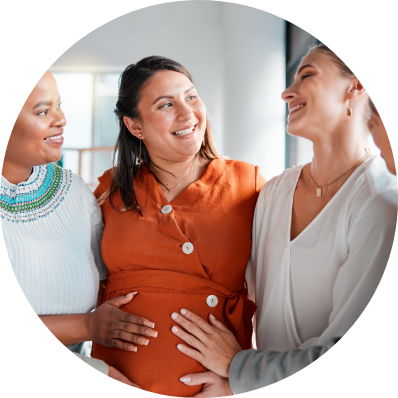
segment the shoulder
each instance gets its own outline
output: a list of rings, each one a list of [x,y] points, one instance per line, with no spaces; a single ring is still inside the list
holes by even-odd
[[[388,192],[392,192],[396,193],[397,189],[397,179],[394,175],[389,172],[387,168],[384,160],[379,156],[375,156],[364,164],[364,175],[372,196],[378,196],[383,193]]]
[[[260,172],[260,167],[251,164],[243,161],[233,160],[227,159],[229,160],[221,160],[225,162],[225,167],[227,176],[230,181],[235,180],[240,186],[245,185],[250,189],[254,189],[257,196],[265,182],[264,178]]]
[[[388,207],[397,207],[397,178],[389,172],[383,159],[379,156],[375,156],[370,158],[361,165],[361,171],[357,176],[353,182],[351,190],[353,198],[353,202],[357,205],[361,202],[364,207],[372,206],[373,207],[381,206]]]
[[[102,176],[98,177],[99,184],[102,188],[104,192],[105,191],[110,187],[114,174],[114,168],[112,168],[108,170],[104,172],[104,173]]]
[[[237,160],[229,159],[219,159],[224,162],[225,162],[225,169],[233,173],[242,174],[252,174],[255,172],[256,168],[258,169],[259,167],[246,162]]]
[[[304,165],[294,166],[285,170],[279,175],[274,177],[264,184],[260,192],[259,201],[266,201],[272,195],[277,196],[287,189],[289,191],[297,182],[299,176]]]
[[[398,198],[397,189],[397,181],[396,176],[392,175],[388,170],[383,159],[379,156],[374,156],[362,164],[362,169],[353,183],[348,198],[352,216],[357,223],[363,218],[368,220],[369,225],[374,223],[387,226],[388,224],[395,225],[397,214],[397,202]]]

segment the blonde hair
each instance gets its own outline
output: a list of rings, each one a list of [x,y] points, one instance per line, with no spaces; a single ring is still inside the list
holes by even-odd
[[[347,78],[355,78],[356,76],[346,64],[331,50],[327,46],[323,44],[319,44],[317,45],[313,45],[308,48],[301,59],[301,61],[308,55],[313,53],[317,53],[322,54],[330,59],[334,63],[338,70],[341,76]],[[365,106],[364,115],[364,120],[366,124],[371,118],[371,107],[369,102],[367,106]],[[371,102],[370,97],[369,96],[369,100]]]

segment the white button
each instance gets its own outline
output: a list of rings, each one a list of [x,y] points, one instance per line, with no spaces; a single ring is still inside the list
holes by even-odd
[[[172,210],[172,206],[168,205],[166,205],[161,208],[161,213],[165,214],[169,214]]]
[[[192,243],[189,242],[185,242],[182,247],[183,252],[186,254],[191,254],[193,251],[193,247]]]
[[[218,303],[218,298],[214,295],[209,295],[206,300],[207,304],[211,307],[215,307]]]

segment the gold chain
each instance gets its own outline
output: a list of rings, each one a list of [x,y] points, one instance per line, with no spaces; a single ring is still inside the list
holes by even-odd
[[[365,159],[369,152],[369,148],[365,148],[366,153],[364,157],[360,160],[353,166],[343,174],[339,177],[330,183],[321,187],[316,182],[313,177],[310,168],[310,177],[317,187],[316,194],[317,197],[321,197],[322,195],[322,188],[325,188],[329,186],[337,181],[343,177],[354,169]]]

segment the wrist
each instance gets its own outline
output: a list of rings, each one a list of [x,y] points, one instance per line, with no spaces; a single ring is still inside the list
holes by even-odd
[[[90,313],[84,314],[83,321],[83,331],[85,338],[84,342],[85,341],[93,341],[91,330],[92,329],[91,326],[93,314],[91,311]]]
[[[229,377],[231,367],[233,360],[237,354],[241,351],[243,350],[240,350],[236,352],[232,358],[231,357],[227,367],[227,373],[226,377]]]
[[[234,394],[231,387],[229,382],[229,378],[227,378],[226,381],[226,388],[225,395],[228,396],[234,395]]]

